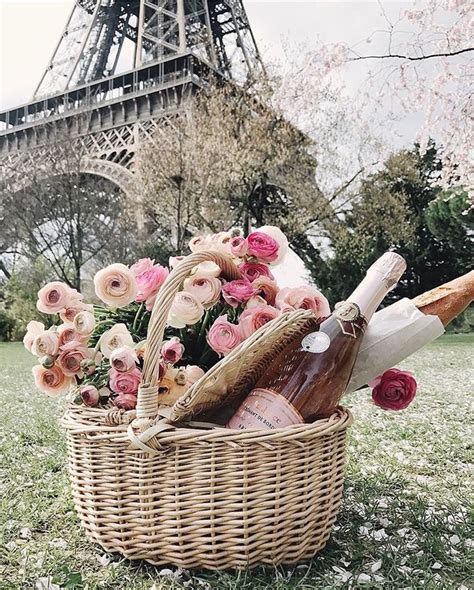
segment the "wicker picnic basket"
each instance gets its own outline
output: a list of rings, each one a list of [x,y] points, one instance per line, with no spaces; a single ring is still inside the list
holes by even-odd
[[[249,567],[261,564],[292,564],[312,557],[326,544],[338,511],[342,495],[346,432],[352,421],[350,413],[341,407],[329,418],[310,424],[296,425],[274,430],[234,430],[194,421],[193,416],[241,398],[257,379],[273,356],[314,319],[309,311],[300,310],[284,314],[263,327],[210,370],[170,408],[160,408],[157,379],[160,347],[170,306],[185,277],[200,262],[211,260],[219,264],[226,278],[238,278],[239,271],[232,261],[216,252],[191,254],[173,270],[161,290],[151,315],[143,371],[143,382],[138,394],[137,408],[133,411],[69,406],[61,422],[67,434],[70,475],[75,505],[87,536],[108,551],[120,553],[130,559],[142,559],[155,564],[172,564],[186,568],[224,569]]]

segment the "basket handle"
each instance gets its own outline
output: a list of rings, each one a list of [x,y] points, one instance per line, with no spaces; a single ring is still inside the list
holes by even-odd
[[[241,278],[241,274],[234,262],[228,257],[218,252],[210,251],[203,251],[191,254],[181,261],[171,272],[162,286],[154,304],[148,328],[147,341],[144,357],[144,364],[141,384],[138,391],[136,411],[136,417],[141,422],[154,419],[158,413],[159,357],[168,316],[175,296],[179,291],[183,281],[187,277],[194,267],[203,262],[209,261],[214,262],[220,267],[223,276],[231,280]]]

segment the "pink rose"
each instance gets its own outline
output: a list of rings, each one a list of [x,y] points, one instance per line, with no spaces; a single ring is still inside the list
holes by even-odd
[[[88,349],[80,342],[72,341],[62,346],[62,351],[57,360],[59,366],[65,375],[70,376],[79,375],[77,376],[82,376],[82,368],[81,363],[86,360],[90,360],[94,351],[93,349]]]
[[[149,258],[142,258],[133,264],[130,268],[130,269],[135,276],[136,277],[142,273],[151,269],[154,265],[154,260],[153,260]]]
[[[127,410],[131,410],[135,409],[137,402],[137,398],[136,394],[121,393],[116,397],[112,400],[113,405],[122,409]]]
[[[267,234],[260,231],[255,231],[250,234],[247,239],[248,247],[248,255],[254,256],[261,262],[267,262],[269,263],[277,260],[279,252],[279,246],[276,240],[271,237]]]
[[[212,276],[202,276],[196,275],[185,279],[183,286],[183,290],[193,294],[198,299],[205,309],[207,309],[213,306],[219,301],[222,285],[220,280]]]
[[[154,302],[161,286],[169,275],[169,270],[161,265],[155,265],[150,269],[145,271],[137,276],[136,280],[138,288],[138,293],[136,297],[136,302],[146,302],[146,308],[150,311],[153,307]]]
[[[185,369],[186,385],[190,386],[197,382],[205,373],[203,369],[198,366],[194,365],[188,365]]]
[[[67,322],[72,323],[77,315],[82,312],[87,312],[93,314],[94,309],[93,305],[89,304],[85,304],[81,301],[74,300],[66,307],[59,312],[60,317],[63,322]]]
[[[36,321],[30,321],[27,325],[27,330],[25,335],[23,339],[23,343],[26,349],[30,352],[34,341],[37,336],[45,331],[45,327],[43,323]]]
[[[100,348],[101,352],[105,358],[109,359],[113,350],[125,346],[134,347],[134,341],[125,324],[114,324],[110,329],[103,333],[100,339]]]
[[[194,275],[203,276],[218,277],[221,273],[221,269],[215,262],[211,261],[205,261],[195,266],[190,273],[193,277]]]
[[[209,247],[209,241],[207,237],[208,236],[196,236],[191,239],[189,243],[189,247],[192,253],[198,252],[200,251],[207,250]]]
[[[123,373],[117,371],[112,367],[109,372],[110,381],[109,383],[111,390],[118,394],[129,394],[137,395],[138,390],[141,379],[141,372],[137,367],[131,371]]]
[[[265,324],[279,316],[281,312],[272,306],[266,305],[261,305],[247,309],[240,315],[239,323],[240,331],[244,339],[248,338],[250,336]]]
[[[257,229],[257,231],[265,234],[271,237],[277,242],[278,246],[278,256],[276,260],[271,262],[274,266],[280,264],[285,257],[288,251],[288,240],[284,233],[277,227],[268,225],[267,226],[263,226]]]
[[[244,262],[238,266],[239,269],[244,278],[248,279],[251,283],[262,276],[270,279],[274,278],[270,271],[268,266],[263,263],[248,262]]]
[[[61,349],[65,345],[74,342],[79,342],[83,347],[85,337],[79,334],[74,328],[74,327],[68,324],[63,324],[58,327],[57,332],[59,340],[59,346]]]
[[[238,236],[231,239],[230,244],[230,251],[232,255],[238,258],[242,258],[247,254],[248,250],[248,244],[245,238],[241,236]]]
[[[161,355],[164,361],[173,364],[177,363],[182,357],[184,353],[184,346],[177,337],[174,337],[169,340],[164,342],[161,348]]]
[[[256,292],[251,283],[246,279],[238,279],[226,283],[222,288],[222,293],[225,300],[229,305],[235,308],[240,304],[247,302],[250,298],[256,294]]]
[[[99,392],[98,392],[97,388],[92,385],[85,385],[80,387],[80,393],[83,403],[87,406],[91,407],[95,407],[98,405],[100,398]]]
[[[411,373],[393,368],[386,371],[368,384],[373,387],[372,396],[374,404],[385,410],[401,410],[406,408],[413,400],[416,394],[417,388],[417,384],[415,379]]]
[[[32,371],[36,387],[50,396],[55,397],[60,394],[67,392],[73,383],[73,378],[64,374],[61,370],[59,366],[55,365],[50,368],[46,368],[40,365],[33,367]]]
[[[97,272],[94,278],[95,291],[98,298],[109,306],[116,308],[123,307],[133,302],[137,295],[137,286],[134,274],[125,264],[115,263]]]
[[[185,256],[177,256],[175,257],[170,257],[169,260],[169,266],[172,270],[173,269],[183,260],[184,260]]]
[[[270,305],[275,305],[276,297],[279,291],[277,284],[274,280],[265,276],[261,276],[252,282],[252,286],[261,297]]]
[[[59,346],[59,340],[58,335],[55,331],[48,330],[37,335],[34,340],[31,349],[31,351],[35,356],[40,357],[49,356],[53,357],[57,354]]]
[[[168,318],[168,325],[177,328],[183,328],[187,325],[194,325],[199,321],[204,313],[204,308],[198,299],[192,294],[186,291],[181,291],[175,295]]]
[[[329,302],[319,290],[312,286],[304,286],[295,288],[284,288],[280,290],[276,297],[276,306],[283,311],[295,309],[307,309],[312,311],[318,320],[325,318],[330,315],[330,309]]]
[[[47,314],[53,314],[58,313],[63,309],[69,306],[73,301],[76,302],[83,297],[78,292],[62,282],[57,281],[53,281],[42,288],[38,293],[37,309],[41,312]]]
[[[76,332],[82,337],[89,337],[94,331],[96,326],[96,322],[95,317],[93,313],[85,310],[78,313],[75,317],[73,322],[73,326]]]
[[[138,357],[136,351],[132,348],[128,346],[123,346],[112,350],[109,361],[111,366],[118,372],[126,372],[130,371],[134,369],[138,363]]]
[[[207,336],[207,340],[210,347],[216,352],[225,355],[232,351],[235,347],[241,343],[243,339],[239,326],[231,323],[227,320],[227,314],[218,318],[211,327]]]

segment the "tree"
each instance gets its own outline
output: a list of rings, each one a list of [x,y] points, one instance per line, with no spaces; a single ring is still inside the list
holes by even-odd
[[[167,125],[161,127],[151,143],[145,146],[138,157],[138,171],[144,191],[146,212],[154,232],[171,243],[174,250],[181,251],[192,233],[199,229],[214,232],[241,225],[247,233],[251,227],[271,223],[279,226],[291,237],[305,231],[312,219],[323,215],[329,208],[315,182],[316,162],[309,149],[311,140],[285,120],[280,111],[273,109],[268,99],[270,88],[262,84],[241,88],[228,84],[213,83],[189,102],[186,110]]]
[[[80,290],[85,266],[92,265],[113,252],[117,260],[117,250],[122,250],[128,239],[124,234],[124,228],[130,229],[123,193],[116,186],[104,179],[80,173],[85,153],[80,146],[63,141],[49,147],[43,159],[32,159],[26,186],[17,172],[3,188],[0,197],[2,221],[6,230],[5,237],[8,244],[4,251],[32,261],[42,258],[49,264],[55,277]],[[9,228],[14,228],[14,233],[7,234]]]

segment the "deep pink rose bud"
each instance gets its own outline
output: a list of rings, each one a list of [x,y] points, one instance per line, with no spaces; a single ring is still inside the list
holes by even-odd
[[[373,387],[372,393],[372,397],[374,404],[385,410],[401,410],[406,408],[413,400],[416,394],[417,388],[417,384],[415,379],[411,373],[393,368],[386,371],[380,376],[369,383],[369,386]]]
[[[100,397],[99,392],[95,386],[89,385],[85,385],[80,388],[80,393],[83,403],[87,406],[91,407],[95,407],[98,405]]]
[[[135,408],[137,401],[137,397],[135,394],[131,394],[121,393],[115,399],[114,397],[113,403],[115,406],[125,410],[131,410]]]

